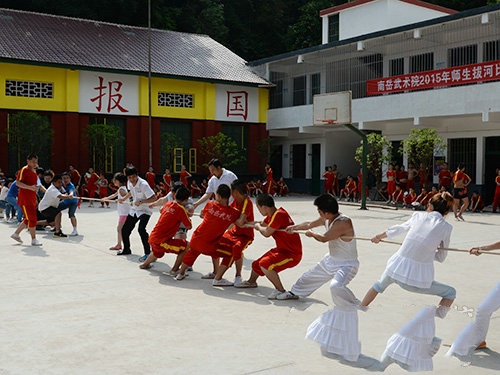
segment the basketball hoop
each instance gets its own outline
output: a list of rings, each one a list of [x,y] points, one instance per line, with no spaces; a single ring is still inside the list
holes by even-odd
[[[332,119],[316,119],[316,123],[317,122],[325,123],[329,125],[333,125],[336,124],[336,121]]]

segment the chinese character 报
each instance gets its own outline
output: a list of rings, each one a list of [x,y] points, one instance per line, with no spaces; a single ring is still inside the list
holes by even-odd
[[[93,88],[98,91],[98,95],[90,99],[93,102],[97,102],[96,108],[100,113],[103,105],[103,101],[107,103],[107,112],[110,113],[113,109],[117,108],[120,112],[128,112],[128,110],[122,107],[120,103],[123,97],[119,92],[123,84],[122,82],[118,81],[110,81],[106,84],[104,84],[104,78],[99,76],[99,86]]]

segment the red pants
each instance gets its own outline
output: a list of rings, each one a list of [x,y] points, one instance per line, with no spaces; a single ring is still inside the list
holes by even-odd
[[[285,249],[273,248],[252,263],[252,270],[261,276],[265,276],[261,269],[261,267],[268,270],[273,270],[278,273],[286,269],[291,268],[295,266],[300,263],[302,256],[301,254],[296,254],[292,253]]]
[[[178,254],[185,250],[187,246],[187,241],[183,239],[176,239],[172,238],[163,243],[159,244],[152,244],[150,243],[153,254],[156,258],[162,258],[165,253],[169,253]]]
[[[500,189],[496,188],[494,198],[492,207],[492,211],[495,212],[497,211],[498,206],[500,206]]]
[[[244,250],[254,241],[250,238],[244,237],[239,237],[231,235],[226,232],[219,242],[216,252],[216,255],[222,258],[221,264],[227,267],[231,267],[234,262],[242,258]]]
[[[21,207],[24,217],[23,222],[28,228],[32,228],[36,227],[37,221],[37,209],[36,205],[26,205],[24,204],[19,206]]]

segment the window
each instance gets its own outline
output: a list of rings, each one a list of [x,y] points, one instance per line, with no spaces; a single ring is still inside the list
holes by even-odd
[[[320,94],[321,90],[321,78],[320,73],[315,73],[317,74],[312,74],[310,77],[310,99],[309,101],[310,105],[313,101],[313,99],[314,95],[319,94]]]
[[[189,108],[194,108],[194,94],[169,93],[171,92],[158,92],[158,106],[174,107]]]
[[[306,76],[301,76],[293,79],[293,105],[296,106],[302,105],[306,104]]]
[[[484,42],[483,45],[483,62],[493,61],[498,60],[500,60],[500,40],[495,40],[497,41],[492,41]]]
[[[404,74],[404,58],[396,58],[398,59],[393,59],[389,60],[389,76],[393,76],[402,75]]]
[[[277,72],[271,72],[270,77],[271,82],[276,86],[271,88],[269,96],[269,105],[270,109],[277,108],[283,108],[283,99],[284,85],[283,78],[284,74]]]
[[[462,138],[458,139],[448,139],[448,153],[450,170],[455,171],[459,163],[464,163],[466,167],[465,173],[467,173],[471,178],[473,183],[476,181],[476,138]]]
[[[328,43],[332,42],[339,41],[339,15],[338,13],[328,17]]]
[[[448,67],[452,67],[473,64],[477,63],[477,45],[470,45],[454,48],[448,49]]]
[[[409,72],[412,73],[422,72],[432,70],[434,69],[434,62],[433,53],[425,53],[425,54],[410,56],[410,61]]]
[[[46,82],[25,81],[11,80],[5,80],[5,95],[8,96],[23,97],[38,98],[53,99],[53,84]]]

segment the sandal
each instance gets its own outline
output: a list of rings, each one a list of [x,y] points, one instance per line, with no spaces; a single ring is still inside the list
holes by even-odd
[[[109,248],[109,250],[120,250],[123,248],[120,246],[116,245],[114,246]]]

